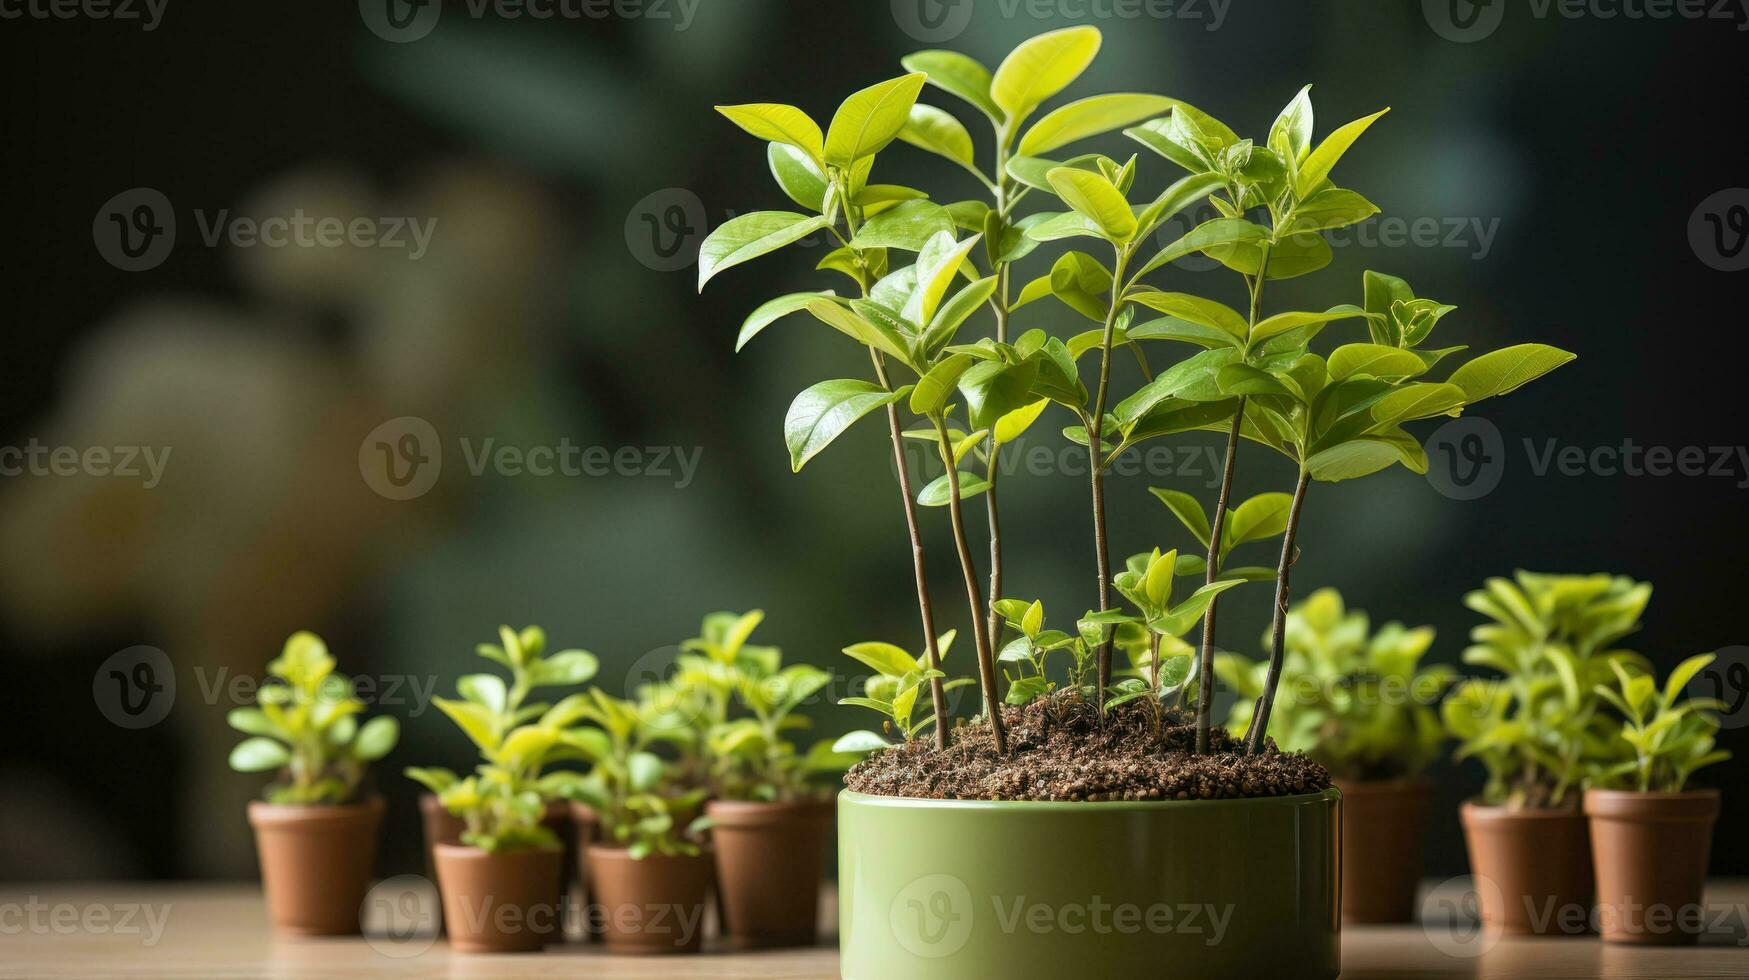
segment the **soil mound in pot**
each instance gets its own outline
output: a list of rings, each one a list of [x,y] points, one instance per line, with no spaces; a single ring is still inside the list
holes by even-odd
[[[1071,691],[1060,691],[1021,707],[1003,707],[1011,754],[997,755],[987,723],[965,724],[953,730],[948,748],[938,751],[931,736],[872,755],[852,768],[844,779],[849,790],[865,794],[926,799],[1082,801],[1224,799],[1316,793],[1332,786],[1326,769],[1302,755],[1280,753],[1271,740],[1258,756],[1242,755],[1239,741],[1217,726],[1211,734],[1211,754],[1194,755],[1195,719],[1191,713],[1172,708],[1159,714],[1141,699],[1117,706],[1101,722],[1097,708]]]

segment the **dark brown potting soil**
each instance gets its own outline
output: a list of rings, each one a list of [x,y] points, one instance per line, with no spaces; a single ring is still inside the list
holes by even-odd
[[[1173,708],[1157,714],[1142,699],[1117,706],[1101,721],[1096,707],[1069,691],[1062,691],[1020,707],[1005,707],[1010,754],[996,754],[988,724],[972,723],[954,729],[948,748],[939,751],[929,736],[875,754],[854,766],[845,777],[847,788],[864,794],[928,799],[1090,801],[1213,799],[1292,795],[1323,791],[1332,784],[1326,769],[1301,754],[1280,753],[1271,740],[1259,755],[1244,755],[1237,740],[1218,727],[1211,733],[1211,754],[1194,755],[1195,723],[1193,715]]]

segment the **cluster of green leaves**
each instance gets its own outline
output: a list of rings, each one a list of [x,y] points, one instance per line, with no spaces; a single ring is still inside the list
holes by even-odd
[[[1000,600],[994,606],[1008,628],[1018,634],[1005,645],[998,658],[1008,685],[1004,699],[1005,704],[1020,706],[1058,690],[1059,685],[1047,668],[1050,654],[1061,652],[1070,658],[1066,669],[1066,687],[1083,700],[1093,700],[1097,691],[1093,674],[1093,655],[1119,625],[1132,622],[1132,617],[1089,612],[1076,622],[1076,634],[1046,628],[1043,602],[1008,598]]]
[[[383,715],[360,725],[359,717],[364,708],[347,678],[334,672],[336,662],[319,636],[301,630],[287,640],[280,655],[266,666],[272,681],[257,689],[257,706],[231,709],[226,718],[231,727],[249,736],[231,751],[228,764],[237,771],[250,773],[280,770],[282,778],[266,788],[265,799],[278,804],[337,804],[352,801],[357,795],[368,763],[386,755],[398,741],[399,727],[395,718]]]
[[[872,709],[883,717],[881,731],[865,730],[853,731],[839,738],[832,747],[833,752],[854,756],[889,747],[894,743],[889,740],[908,741],[929,730],[938,720],[932,712],[917,718],[918,698],[931,682],[945,677],[942,671],[929,669],[920,658],[893,644],[877,641],[865,641],[845,648],[842,652],[874,672],[864,680],[864,695],[842,698],[838,704]],[[955,639],[956,631],[950,630],[936,640],[937,657],[943,662]],[[974,683],[969,677],[944,682],[944,692]]]
[[[1545,575],[1519,571],[1512,579],[1494,578],[1465,597],[1466,605],[1490,619],[1472,630],[1473,644],[1462,654],[1465,663],[1498,671],[1502,679],[1469,679],[1454,689],[1441,710],[1447,727],[1460,743],[1457,757],[1480,759],[1488,773],[1484,801],[1520,808],[1576,807],[1575,789],[1601,761],[1614,759],[1621,726],[1603,711],[1599,687],[1617,681],[1620,670],[1648,671],[1643,657],[1614,645],[1638,629],[1640,617],[1651,595],[1651,586],[1619,575]]]
[[[655,751],[663,743],[684,745],[692,736],[672,723],[673,704],[658,695],[634,701],[613,697],[593,687],[578,708],[579,717],[594,723],[567,735],[567,742],[592,766],[588,774],[569,779],[559,789],[561,795],[592,807],[606,836],[626,848],[629,856],[640,860],[653,854],[697,856],[700,842],[711,823],[699,814],[710,795],[709,788],[685,777],[684,768]]]
[[[1366,612],[1346,609],[1339,591],[1327,588],[1318,590],[1288,611],[1282,683],[1287,695],[1271,716],[1268,734],[1283,751],[1304,752],[1339,778],[1358,780],[1408,779],[1417,776],[1436,758],[1447,736],[1436,708],[1456,674],[1449,666],[1419,666],[1435,637],[1431,627],[1408,628],[1394,621],[1373,632]],[[1217,675],[1240,696],[1227,722],[1234,735],[1249,730],[1256,698],[1261,695],[1267,663],[1223,653],[1216,658]]]
[[[573,648],[546,656],[546,633],[536,626],[517,631],[502,625],[499,644],[480,644],[475,652],[509,671],[510,684],[497,674],[470,674],[457,679],[458,700],[438,698],[433,701],[481,751],[483,761],[466,778],[442,768],[408,768],[405,774],[435,792],[445,807],[467,823],[461,841],[491,852],[557,847],[559,842],[540,822],[548,802],[570,795],[582,774],[568,770],[543,772],[549,764],[590,759],[588,732],[578,726],[591,713],[591,697],[575,692],[552,704],[526,702],[535,689],[582,686],[596,674],[599,662],[593,654]]]
[[[1620,712],[1624,721],[1615,747],[1620,758],[1597,765],[1589,782],[1596,787],[1665,793],[1682,793],[1692,773],[1703,767],[1728,760],[1732,753],[1715,748],[1719,722],[1709,713],[1724,710],[1727,706],[1715,699],[1681,697],[1686,686],[1716,658],[1710,653],[1687,658],[1673,670],[1660,690],[1652,676],[1635,672],[1617,661],[1611,661],[1615,684],[1596,686],[1596,693]]]
[[[666,698],[681,709],[675,717],[689,719],[697,756],[705,761],[705,777],[715,796],[725,799],[771,801],[816,797],[822,790],[811,780],[821,775],[843,771],[847,760],[832,751],[830,742],[815,742],[807,753],[800,753],[788,733],[807,729],[812,722],[793,712],[830,682],[831,674],[815,666],[802,664],[783,666],[781,652],[777,647],[751,645],[747,642],[764,617],[761,609],[743,613],[717,612],[704,617],[699,636],[683,643],[674,677],[666,686],[653,688],[645,698]]]

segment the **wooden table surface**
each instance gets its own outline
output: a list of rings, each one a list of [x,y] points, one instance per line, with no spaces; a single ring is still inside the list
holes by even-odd
[[[380,935],[346,939],[298,940],[275,937],[268,929],[259,890],[249,885],[117,886],[21,885],[0,884],[0,977],[307,978],[444,976],[474,979],[577,975],[597,980],[646,980],[650,978],[837,978],[837,953],[831,946],[772,953],[726,953],[710,948],[699,957],[613,958],[584,943],[571,943],[529,956],[452,955],[442,941],[420,938],[401,944]],[[1595,939],[1503,939],[1480,945],[1466,921],[1450,924],[1452,885],[1428,890],[1426,925],[1345,929],[1343,977],[1370,980],[1449,977],[1554,980],[1609,978],[1749,978],[1749,881],[1717,881],[1707,892],[1715,929],[1701,946],[1682,950],[1607,945]]]

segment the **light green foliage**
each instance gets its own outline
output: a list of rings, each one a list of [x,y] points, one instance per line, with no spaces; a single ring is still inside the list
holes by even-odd
[[[399,727],[395,718],[383,715],[359,725],[364,704],[355,697],[349,679],[332,671],[337,664],[318,635],[300,631],[287,640],[280,655],[266,666],[272,681],[259,687],[256,706],[231,709],[226,720],[231,727],[249,736],[231,751],[228,762],[235,771],[251,773],[279,770],[282,778],[266,788],[265,799],[282,804],[339,804],[355,799],[368,763],[386,755],[398,741]]]
[[[889,737],[905,741],[916,737],[937,722],[933,713],[918,714],[919,700],[928,689],[929,681],[946,676],[939,670],[928,670],[920,658],[893,644],[868,640],[845,648],[843,652],[873,672],[865,681],[863,695],[843,698],[837,703],[874,710],[883,716],[882,732],[856,731],[841,737],[832,747],[834,752],[857,755],[890,746]],[[944,664],[955,637],[955,631],[950,630],[937,639],[937,661]],[[969,678],[944,684],[946,690],[972,683]]]
[[[1408,628],[1394,621],[1373,632],[1366,612],[1347,610],[1339,591],[1325,587],[1291,608],[1286,621],[1283,691],[1272,714],[1268,733],[1283,751],[1303,751],[1340,779],[1381,780],[1415,778],[1436,758],[1446,737],[1436,707],[1456,673],[1445,665],[1421,668],[1420,662],[1435,638],[1431,627]],[[1227,721],[1236,735],[1248,730],[1267,664],[1234,654],[1219,654],[1215,662],[1216,674],[1240,697]]]
[[[445,807],[466,822],[462,842],[493,852],[558,846],[558,841],[540,823],[547,801],[567,796],[583,775],[568,770],[542,774],[546,766],[559,761],[592,759],[593,740],[576,726],[592,711],[592,701],[586,694],[574,693],[553,704],[526,701],[532,692],[541,688],[582,686],[596,674],[599,663],[594,655],[577,648],[547,655],[545,632],[533,626],[517,631],[501,625],[499,644],[479,644],[475,652],[509,671],[510,684],[496,674],[467,674],[456,681],[460,699],[435,698],[434,703],[476,744],[484,760],[464,778],[448,770],[410,767],[405,774],[437,794]]]
[[[832,675],[812,665],[783,665],[779,648],[749,644],[750,637],[765,615],[760,609],[742,613],[717,612],[704,617],[699,636],[683,643],[672,683],[654,686],[643,695],[646,702],[667,701],[680,707],[670,709],[669,715],[691,723],[665,726],[678,734],[672,741],[695,744],[690,753],[704,762],[702,778],[720,798],[771,801],[808,798],[818,792],[809,779],[842,771],[850,760],[832,751],[829,743],[818,742],[805,754],[798,752],[788,733],[806,729],[811,723],[793,711],[829,683]]]
[[[1004,646],[997,659],[1008,686],[1004,700],[1009,705],[1024,705],[1059,689],[1059,683],[1051,676],[1050,667],[1051,654],[1060,652],[1068,657],[1065,680],[1067,689],[1083,700],[1093,701],[1097,693],[1094,659],[1095,652],[1115,630],[1134,623],[1134,619],[1119,613],[1087,613],[1077,622],[1075,634],[1046,628],[1043,602],[1009,598],[996,601],[995,610],[1017,635]]]
[[[1613,757],[1621,726],[1600,709],[1599,685],[1614,684],[1623,668],[1644,669],[1644,659],[1614,644],[1638,629],[1639,619],[1651,595],[1651,585],[1611,575],[1545,575],[1519,571],[1512,580],[1495,578],[1464,598],[1467,605],[1490,620],[1474,628],[1464,662],[1501,672],[1502,679],[1469,679],[1454,689],[1441,710],[1447,727],[1460,743],[1457,758],[1478,758],[1489,772],[1484,801],[1516,807],[1577,806],[1576,786],[1596,763]]]
[[[1716,659],[1711,653],[1690,657],[1670,673],[1661,689],[1652,677],[1612,660],[1614,682],[1596,686],[1596,693],[1621,713],[1624,721],[1615,747],[1619,759],[1600,763],[1592,773],[1592,786],[1662,793],[1682,793],[1691,774],[1700,768],[1730,759],[1730,752],[1715,749],[1719,721],[1708,713],[1722,710],[1727,706],[1715,699],[1683,699],[1682,694],[1689,682]]]

